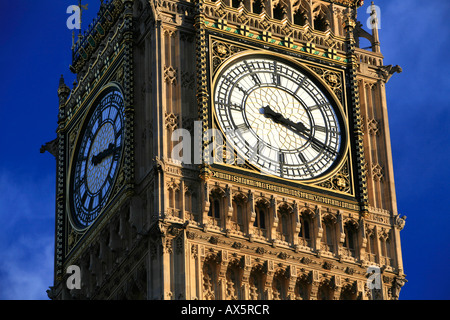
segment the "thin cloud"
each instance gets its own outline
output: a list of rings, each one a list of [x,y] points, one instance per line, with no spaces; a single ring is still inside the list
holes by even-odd
[[[0,215],[2,219],[0,226],[0,300],[35,300],[46,299],[46,289],[52,285],[54,241],[53,229],[54,203],[54,193],[47,191],[55,189],[51,177],[41,180],[33,180],[28,176],[2,171],[0,175]]]

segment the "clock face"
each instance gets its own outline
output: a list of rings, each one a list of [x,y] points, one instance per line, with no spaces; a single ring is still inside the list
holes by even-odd
[[[72,184],[72,201],[73,219],[78,228],[86,228],[91,225],[98,216],[108,200],[115,181],[123,151],[124,121],[124,107],[122,94],[119,90],[110,88],[100,96],[90,119],[83,133],[77,155],[75,161]]]
[[[226,137],[226,141],[245,159],[264,173],[294,180],[310,180],[326,174],[340,158],[343,138],[337,110],[314,81],[289,62],[262,54],[249,56],[233,61],[222,69],[216,81],[214,93],[214,109],[218,123]]]

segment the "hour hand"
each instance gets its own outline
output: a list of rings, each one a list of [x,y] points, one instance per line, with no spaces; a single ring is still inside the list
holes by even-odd
[[[284,116],[280,113],[276,113],[275,110],[274,112],[270,106],[268,106],[260,108],[260,113],[264,115],[264,117],[272,120],[276,123],[284,125],[288,124],[287,123],[287,119],[283,117]]]
[[[97,155],[93,156],[92,159],[92,165],[96,166],[100,164],[104,159],[115,153],[117,149],[113,143],[110,143],[107,149]]]
[[[272,120],[276,123],[280,124],[297,133],[308,133],[308,130],[305,125],[301,122],[296,123],[290,120],[285,118],[282,114],[278,113],[275,112],[270,106],[260,108],[259,112],[265,116],[263,117],[265,117]]]

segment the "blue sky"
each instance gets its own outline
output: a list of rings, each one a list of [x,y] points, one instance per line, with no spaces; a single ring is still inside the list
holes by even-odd
[[[79,2],[74,0],[19,0],[11,1],[1,0],[0,5],[0,149],[0,216],[3,221],[0,225],[0,299],[47,299],[46,291],[53,281],[55,174],[55,159],[49,154],[39,154],[40,145],[55,138],[58,105],[57,90],[60,75],[64,74],[69,87],[74,79],[68,68],[71,62],[71,32],[66,27],[66,7]],[[450,29],[446,16],[450,9],[450,2],[445,0],[430,0],[426,2],[418,0],[397,1],[379,0],[374,3],[381,7],[381,49],[385,57],[385,64],[401,65],[404,73],[394,75],[387,86],[387,94],[399,213],[408,216],[402,235],[403,256],[408,282],[402,291],[401,299],[450,299],[450,278],[447,270],[450,263],[450,216],[447,212],[449,207],[450,107],[450,81],[449,75]],[[91,21],[99,5],[99,0],[90,0],[84,26]],[[365,9],[369,3],[360,10],[359,19],[364,25],[367,18]]]

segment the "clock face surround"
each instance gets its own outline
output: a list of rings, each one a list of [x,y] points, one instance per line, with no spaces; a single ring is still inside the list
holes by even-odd
[[[305,181],[322,177],[332,170],[342,157],[345,143],[345,129],[339,109],[320,84],[295,64],[279,57],[261,53],[242,56],[231,61],[221,68],[215,81],[214,92],[214,111],[216,120],[228,144],[253,166],[259,169],[262,173],[288,179]]]
[[[100,214],[109,200],[120,165],[123,152],[124,138],[124,107],[123,96],[120,90],[114,86],[110,86],[101,93],[94,103],[93,110],[81,135],[81,141],[76,151],[70,188],[72,212],[72,220],[77,228],[84,229],[90,226]]]

